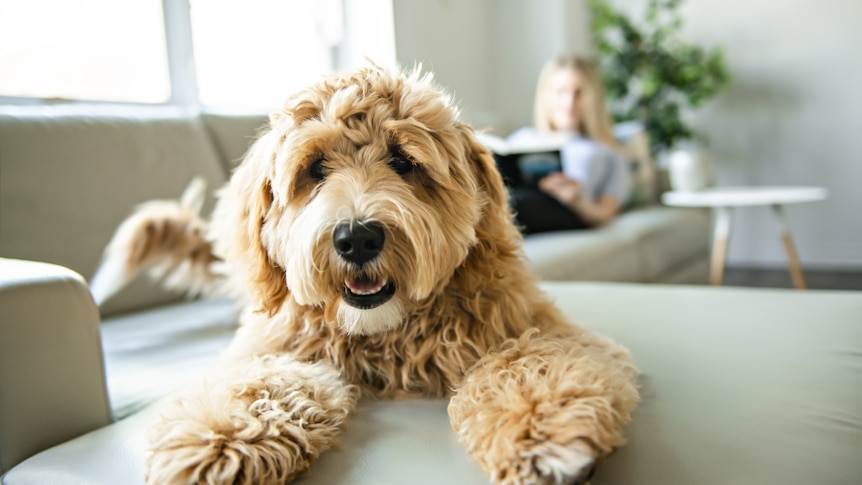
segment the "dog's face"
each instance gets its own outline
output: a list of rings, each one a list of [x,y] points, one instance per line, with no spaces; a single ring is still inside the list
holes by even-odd
[[[236,172],[223,202],[234,207],[232,220],[226,223],[238,226],[227,237],[227,251],[246,274],[259,305],[273,313],[288,294],[299,304],[323,308],[326,318],[350,334],[372,334],[401,325],[406,313],[445,287],[487,230],[479,229],[490,212],[506,212],[502,184],[489,154],[475,140],[472,129],[460,122],[448,96],[433,87],[429,78],[416,73],[407,76],[372,67],[354,74],[329,78],[289,99],[282,111],[271,116],[271,129],[258,141]]]

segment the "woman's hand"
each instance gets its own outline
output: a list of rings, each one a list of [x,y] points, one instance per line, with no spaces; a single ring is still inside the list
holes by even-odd
[[[559,172],[555,172],[539,180],[539,189],[551,196],[580,216],[587,225],[594,227],[600,226],[612,220],[621,211],[621,204],[616,198],[608,194],[602,194],[594,201],[585,198],[580,183]]]
[[[539,189],[546,193],[557,200],[564,205],[570,207],[574,207],[582,196],[581,186],[579,182],[566,176],[560,172],[555,172],[546,176],[540,180],[538,185]]]

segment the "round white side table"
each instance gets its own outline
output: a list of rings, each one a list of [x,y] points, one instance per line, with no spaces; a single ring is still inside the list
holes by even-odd
[[[795,287],[802,290],[806,287],[801,267],[784,211],[784,204],[819,201],[825,199],[829,196],[826,189],[819,187],[715,187],[694,191],[671,191],[663,194],[662,201],[666,205],[684,207],[709,207],[715,211],[715,217],[710,272],[710,282],[714,285],[721,285],[723,276],[733,212],[733,208],[749,206],[771,206],[779,224],[783,243],[788,260],[789,270]]]

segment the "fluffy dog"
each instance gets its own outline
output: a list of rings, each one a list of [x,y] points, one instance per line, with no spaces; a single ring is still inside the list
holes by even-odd
[[[624,442],[622,430],[638,400],[636,370],[623,347],[571,324],[538,288],[522,259],[522,239],[508,207],[506,191],[490,152],[477,141],[473,128],[460,121],[450,97],[434,86],[429,74],[396,72],[374,66],[348,74],[333,75],[287,99],[221,192],[204,242],[199,234],[206,223],[179,206],[158,212],[144,206],[112,247],[108,260],[122,259],[131,273],[155,260],[206,266],[188,273],[231,288],[247,302],[240,329],[211,379],[178,397],[162,412],[147,463],[149,483],[282,484],[309,470],[317,456],[332,446],[360,396],[450,398],[448,411],[458,439],[493,483],[559,483],[585,480],[601,460]]]

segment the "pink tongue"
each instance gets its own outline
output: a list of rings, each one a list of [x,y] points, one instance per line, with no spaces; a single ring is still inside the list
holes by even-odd
[[[360,276],[362,277],[348,279],[347,284],[348,288],[354,293],[361,294],[370,294],[378,292],[382,289],[386,282],[385,280],[379,279],[373,280],[365,276]]]

